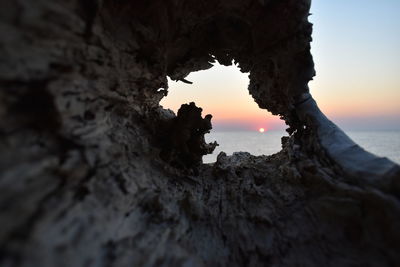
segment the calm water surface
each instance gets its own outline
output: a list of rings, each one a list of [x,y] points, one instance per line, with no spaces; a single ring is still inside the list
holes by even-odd
[[[264,133],[252,132],[212,132],[206,135],[206,140],[209,142],[216,140],[220,146],[218,146],[213,154],[203,157],[203,161],[206,163],[215,162],[218,154],[222,151],[230,155],[234,152],[244,151],[256,155],[270,155],[280,151],[281,149],[281,137],[287,135],[287,133],[283,131],[268,131]],[[358,144],[366,150],[379,156],[384,156],[399,164],[400,164],[400,131],[347,131],[346,133]]]

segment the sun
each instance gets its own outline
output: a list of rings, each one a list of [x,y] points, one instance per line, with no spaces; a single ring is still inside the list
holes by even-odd
[[[257,130],[261,133],[264,133],[265,131],[265,129],[263,128],[259,128],[259,130]]]

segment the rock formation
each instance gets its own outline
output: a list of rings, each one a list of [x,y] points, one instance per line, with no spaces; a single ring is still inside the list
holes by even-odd
[[[400,266],[400,167],[387,159],[377,157],[361,149],[321,113],[309,93],[307,84],[315,74],[310,48],[312,26],[308,21],[310,0],[146,0],[34,0],[0,1],[0,226],[0,266],[270,266]],[[190,72],[209,69],[216,60],[225,65],[237,62],[242,72],[250,72],[249,91],[258,105],[285,120],[291,136],[282,140],[283,150],[275,155],[256,157],[246,153],[237,153],[232,156],[220,154],[215,165],[200,164],[197,157],[188,164],[196,173],[170,161],[179,162],[187,156],[178,143],[164,143],[157,129],[180,119],[159,106],[159,100],[169,92],[166,77],[183,81]],[[167,149],[178,155],[163,158]]]

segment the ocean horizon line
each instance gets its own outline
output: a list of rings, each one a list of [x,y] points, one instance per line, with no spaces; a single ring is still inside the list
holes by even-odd
[[[286,134],[286,129],[265,129],[265,132],[261,133],[256,129],[225,129],[213,128],[210,133],[215,132],[252,132],[256,133],[265,134],[269,132],[285,132]],[[400,131],[400,128],[376,129],[377,128],[363,129],[355,129],[357,128],[352,129],[339,127],[345,132],[396,132]]]

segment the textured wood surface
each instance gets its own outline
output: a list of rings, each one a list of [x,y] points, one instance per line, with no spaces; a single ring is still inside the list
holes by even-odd
[[[308,92],[307,83],[315,73],[310,52],[311,26],[307,20],[310,2],[306,0],[221,1],[161,0],[140,1],[16,0],[0,2],[0,265],[41,267],[118,266],[400,266],[400,208],[398,188],[389,191],[384,179],[367,185],[362,182],[365,177],[350,177],[321,144],[318,135],[318,127],[309,116],[300,116],[295,107],[302,95]],[[229,156],[220,154],[215,165],[200,165],[196,173],[169,165],[160,156],[161,149],[156,142],[160,134],[157,125],[176,116],[158,105],[168,89],[166,75],[176,80],[185,78],[189,72],[210,68],[215,59],[224,64],[237,61],[242,71],[250,72],[249,91],[260,106],[285,119],[293,135],[283,141],[283,150],[276,155],[255,157],[243,152]]]

